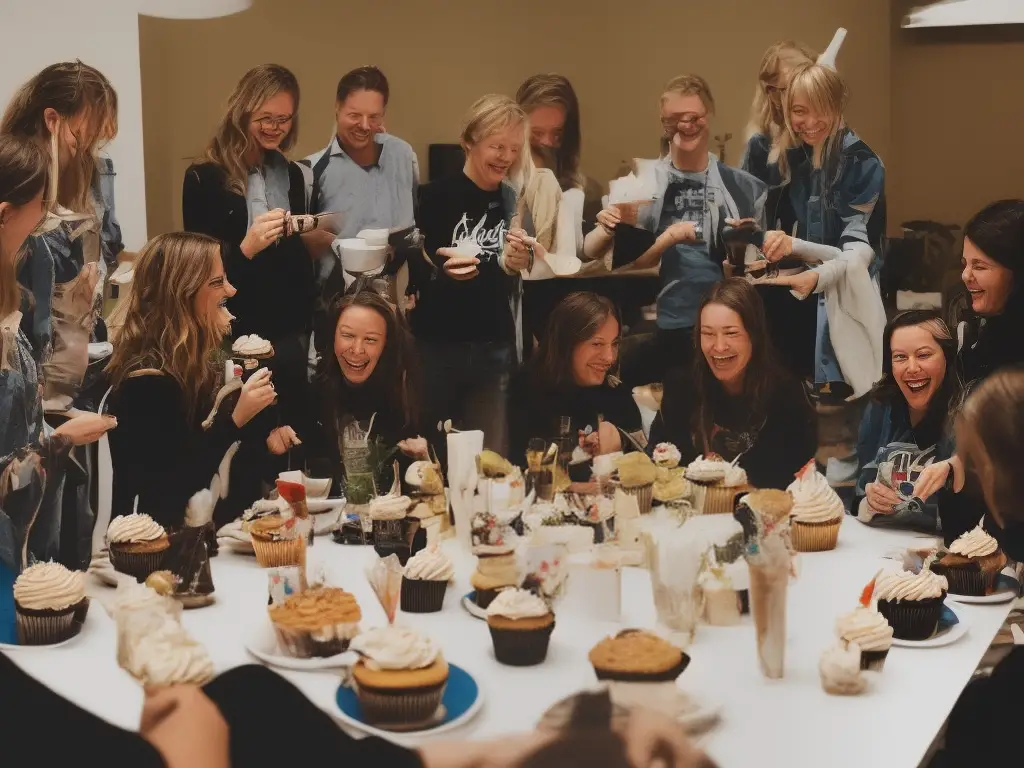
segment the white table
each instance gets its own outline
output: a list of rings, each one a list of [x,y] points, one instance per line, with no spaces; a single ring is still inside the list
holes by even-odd
[[[682,687],[698,696],[711,696],[723,705],[723,721],[703,740],[708,751],[723,767],[755,765],[916,768],[1013,604],[956,607],[971,629],[952,646],[934,649],[892,648],[882,674],[873,676],[869,690],[858,698],[825,695],[816,668],[821,651],[832,642],[835,616],[854,607],[865,584],[885,562],[883,555],[921,540],[915,534],[872,530],[846,517],[837,551],[800,556],[801,575],[790,587],[785,679],[776,682],[763,679],[757,664],[753,630],[748,617],[740,627],[701,627],[690,651],[693,661],[680,679]],[[531,729],[544,709],[567,694],[596,683],[586,653],[601,637],[624,626],[653,626],[654,612],[647,572],[633,568],[624,571],[622,625],[605,625],[583,621],[558,620],[546,663],[533,668],[505,668],[493,659],[487,624],[468,615],[460,605],[475,559],[445,542],[456,557],[456,583],[448,590],[443,613],[399,617],[439,641],[447,658],[474,673],[486,694],[484,710],[469,724],[447,737],[478,738]],[[126,728],[136,728],[143,698],[139,686],[116,665],[114,627],[100,605],[94,604],[82,634],[72,645],[57,649],[20,649],[10,655],[25,670],[82,707]],[[223,551],[212,563],[218,603],[184,614],[184,623],[193,636],[206,645],[219,671],[253,661],[244,649],[245,638],[266,619],[267,578],[252,558]],[[343,546],[319,538],[309,557],[313,576],[322,562],[330,581],[355,593],[364,612],[364,627],[383,623],[385,617],[362,573],[375,556],[372,548]],[[338,676],[332,673],[282,672],[322,708],[332,712]],[[102,598],[105,587],[97,586],[95,594]]]

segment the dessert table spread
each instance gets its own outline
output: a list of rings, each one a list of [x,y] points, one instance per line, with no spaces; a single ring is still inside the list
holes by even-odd
[[[781,763],[791,768],[823,765],[916,768],[1014,603],[954,606],[969,631],[952,645],[934,648],[892,647],[883,672],[869,674],[869,688],[857,697],[830,696],[823,691],[817,670],[820,653],[834,642],[835,617],[854,608],[864,586],[882,567],[896,568],[884,555],[924,542],[919,534],[871,529],[846,516],[835,551],[799,555],[799,575],[789,587],[785,678],[777,681],[764,679],[758,666],[753,625],[748,615],[735,627],[700,626],[688,652],[693,659],[678,684],[700,702],[721,707],[721,720],[699,740],[722,767]],[[655,613],[648,572],[635,567],[622,570],[622,620],[618,623],[593,621],[579,616],[557,617],[547,661],[537,667],[507,668],[495,662],[487,623],[469,615],[461,604],[476,559],[452,540],[443,545],[455,564],[456,576],[446,595],[443,612],[432,614],[399,614],[397,621],[413,626],[438,641],[446,658],[469,671],[478,680],[485,697],[482,711],[462,728],[446,733],[442,738],[484,738],[532,729],[545,709],[565,696],[597,684],[586,654],[601,638],[625,627],[655,627]],[[124,728],[137,728],[142,702],[142,688],[117,665],[115,625],[96,600],[114,592],[94,579],[89,591],[95,599],[82,633],[66,646],[49,649],[22,648],[8,654],[21,668],[80,706]],[[267,629],[267,576],[253,558],[223,549],[212,562],[217,601],[213,606],[184,612],[183,623],[190,634],[207,648],[218,671],[255,661],[244,648],[247,641]],[[363,573],[376,557],[372,547],[343,546],[319,537],[308,555],[310,575],[354,593],[363,609],[363,628],[385,624],[386,618]],[[278,670],[324,710],[336,715],[335,695],[341,675],[338,671],[299,672]],[[417,736],[402,735],[395,740],[415,745]],[[253,702],[253,712],[266,711],[266,703]]]

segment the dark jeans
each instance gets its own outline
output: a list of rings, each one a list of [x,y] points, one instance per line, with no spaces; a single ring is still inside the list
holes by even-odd
[[[670,372],[680,369],[690,370],[694,361],[693,328],[671,329],[657,328],[654,333],[627,337],[623,345],[620,370],[623,384],[631,388],[648,384],[663,382]]]
[[[514,354],[511,345],[499,342],[443,342],[421,341],[417,344],[424,373],[426,423],[431,431],[450,418],[453,428],[465,430],[478,429],[484,431],[484,447],[506,456],[507,446],[506,408],[508,385]],[[441,453],[445,454],[443,462],[446,467],[446,441],[443,437],[436,442]]]

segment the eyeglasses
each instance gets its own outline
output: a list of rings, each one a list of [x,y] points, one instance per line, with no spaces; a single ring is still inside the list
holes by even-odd
[[[662,118],[661,123],[666,131],[674,131],[680,124],[689,129],[699,126],[707,125],[707,113],[683,113]]]
[[[282,117],[263,117],[258,119],[254,119],[253,123],[258,125],[261,129],[266,131],[273,130],[283,130],[292,123],[294,116],[290,115]]]

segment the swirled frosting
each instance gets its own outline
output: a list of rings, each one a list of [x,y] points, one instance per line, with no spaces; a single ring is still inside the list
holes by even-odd
[[[363,661],[368,668],[376,670],[404,670],[425,668],[433,664],[441,654],[437,645],[430,639],[406,627],[390,626],[368,630],[351,641],[350,648],[363,656]]]
[[[370,501],[370,515],[371,519],[380,520],[395,520],[404,518],[411,503],[407,496],[394,496],[389,494],[385,496],[375,498]]]
[[[157,523],[147,514],[135,513],[114,518],[107,529],[107,539],[109,543],[126,543],[152,541],[166,535],[163,527]]]
[[[681,460],[681,453],[674,444],[665,442],[657,444],[652,453],[652,457],[654,461],[658,466],[670,468],[674,468],[678,466]]]
[[[978,558],[993,554],[998,548],[998,542],[979,525],[972,530],[958,537],[949,547],[950,552],[961,556]]]
[[[917,601],[941,597],[944,592],[948,591],[948,582],[946,578],[927,570],[916,574],[906,571],[885,573],[878,577],[875,584],[874,596],[878,600],[908,600]]]
[[[737,465],[728,464],[726,467],[723,478],[723,485],[730,488],[742,486],[747,484],[747,475],[744,469]]]
[[[273,348],[271,343],[267,340],[255,334],[239,336],[232,344],[232,352],[236,354],[243,355],[249,354],[254,355],[260,355],[269,354]]]
[[[860,606],[853,611],[838,617],[836,624],[836,633],[843,640],[849,643],[856,643],[863,651],[883,651],[888,649],[892,646],[893,630],[886,619],[876,610]]]
[[[487,616],[499,616],[514,620],[544,616],[550,613],[548,606],[541,598],[528,591],[520,589],[507,589],[499,593],[487,608]]]
[[[819,664],[819,671],[823,686],[826,691],[849,695],[861,693],[867,685],[860,669],[861,649],[857,644],[853,643],[844,648],[841,644],[828,649],[822,654]]]
[[[805,473],[789,485],[788,489],[794,500],[791,516],[795,521],[805,523],[823,523],[841,519],[845,510],[843,503],[822,474],[816,470]]]
[[[409,559],[405,568],[404,577],[411,580],[447,581],[453,578],[454,572],[453,564],[449,557],[444,554],[436,544],[426,549],[420,551]]]
[[[84,574],[71,571],[58,563],[47,562],[33,565],[23,571],[16,579],[13,590],[15,599],[20,606],[29,610],[62,610],[75,605],[82,601],[85,596]]]
[[[116,621],[119,615],[136,611],[144,611],[149,610],[174,614],[180,611],[181,604],[171,598],[158,594],[153,588],[134,580],[127,579],[120,581],[112,599],[106,602],[107,613]]]
[[[127,653],[121,656],[126,670],[146,686],[165,686],[187,684],[203,684],[213,677],[214,667],[204,647],[190,637],[181,625],[169,615],[153,612],[132,615],[123,630],[123,639],[129,646]]]
[[[729,466],[727,462],[717,458],[711,459],[704,459],[702,454],[696,458],[687,466],[686,475],[687,479],[702,482],[716,482],[724,479],[726,471]]]

